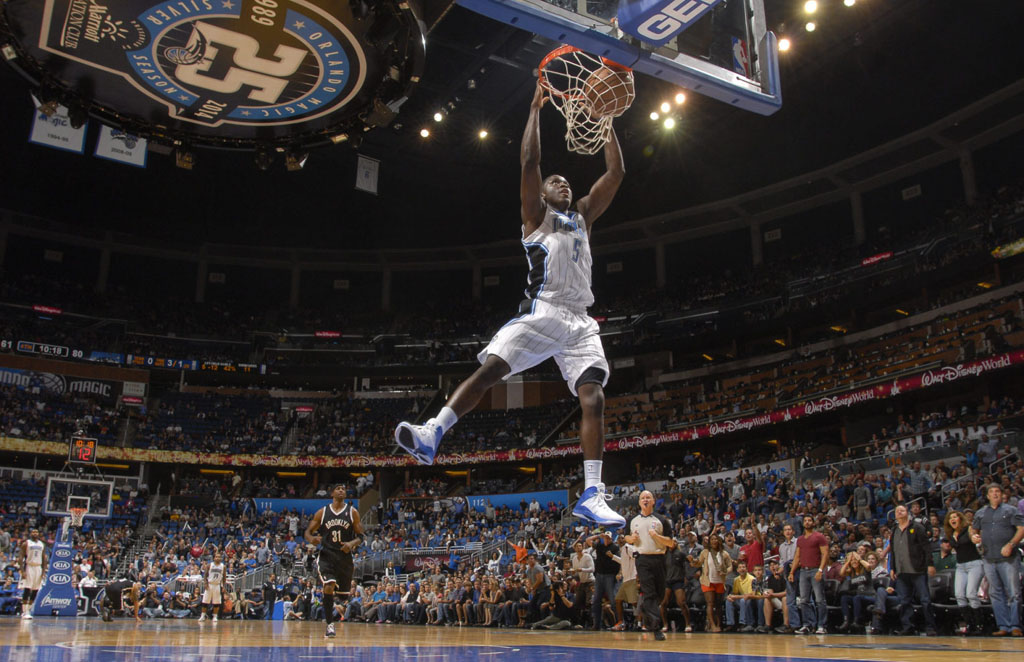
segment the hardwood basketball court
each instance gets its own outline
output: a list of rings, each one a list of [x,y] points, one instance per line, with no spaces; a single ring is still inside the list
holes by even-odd
[[[310,662],[316,660],[351,660],[366,662],[396,662],[416,660],[459,662],[584,659],[588,662],[719,662],[791,659],[810,660],[880,660],[898,662],[962,662],[966,656],[977,662],[1013,660],[1024,654],[1024,639],[936,637],[809,636],[669,633],[664,642],[636,633],[553,632],[339,623],[337,639],[324,639],[322,623],[263,621],[222,621],[218,623],[172,620],[103,622],[94,618],[60,619],[41,617],[28,622],[13,618],[0,620],[0,662]]]

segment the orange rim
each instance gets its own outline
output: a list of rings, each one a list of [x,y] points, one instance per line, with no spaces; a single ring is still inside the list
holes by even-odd
[[[569,95],[554,88],[548,83],[545,71],[546,67],[554,60],[571,53],[576,52],[583,52],[582,49],[569,45],[563,45],[548,53],[542,60],[538,67],[538,75],[540,83],[549,93],[563,98],[576,99],[582,98],[586,95]],[[600,57],[601,63],[611,69],[622,72],[632,72],[631,68],[613,61],[604,57]]]

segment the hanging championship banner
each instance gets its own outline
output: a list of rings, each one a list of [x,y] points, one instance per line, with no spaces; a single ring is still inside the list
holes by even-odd
[[[139,137],[101,124],[95,152],[95,156],[111,160],[117,161],[144,168],[146,164],[147,154],[147,140]]]
[[[33,102],[36,107],[34,120],[29,140],[34,143],[72,152],[83,153],[87,123],[78,129],[72,128],[66,107],[58,104],[56,113],[48,116],[38,110],[39,102],[33,96]]]
[[[379,160],[364,156],[360,154],[358,158],[356,188],[376,195],[378,191]]]

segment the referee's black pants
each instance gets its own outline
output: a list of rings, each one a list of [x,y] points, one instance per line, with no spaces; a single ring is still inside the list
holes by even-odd
[[[661,629],[660,604],[666,589],[666,577],[665,558],[664,554],[641,554],[636,557],[636,565],[638,586],[642,594],[641,610],[646,617],[645,623],[649,631],[655,632]]]

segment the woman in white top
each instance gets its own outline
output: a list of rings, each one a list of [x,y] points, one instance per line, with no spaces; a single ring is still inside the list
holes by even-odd
[[[720,596],[724,596],[725,586],[725,579],[732,567],[732,557],[724,550],[722,538],[716,534],[712,534],[709,539],[709,548],[702,551],[698,559],[690,559],[691,565],[701,569],[700,584],[706,604],[709,632],[721,632],[721,625],[717,605]]]

